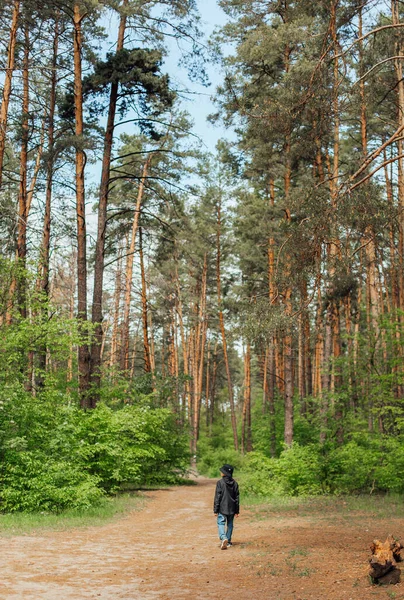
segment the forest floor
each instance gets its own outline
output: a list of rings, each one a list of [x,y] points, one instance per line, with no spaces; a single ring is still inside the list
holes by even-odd
[[[196,486],[184,486],[146,492],[148,500],[140,510],[102,526],[71,529],[63,531],[46,531],[0,538],[1,563],[0,598],[15,600],[83,600],[88,598],[146,600],[224,599],[239,600],[257,599],[274,600],[337,600],[387,598],[404,599],[404,581],[396,586],[380,587],[371,586],[367,576],[367,562],[370,554],[369,545],[375,537],[384,539],[390,532],[404,540],[404,518],[384,511],[375,514],[372,510],[353,508],[342,499],[322,500],[300,504],[255,506],[243,511],[235,523],[234,546],[220,551],[212,508],[215,480],[199,478]]]

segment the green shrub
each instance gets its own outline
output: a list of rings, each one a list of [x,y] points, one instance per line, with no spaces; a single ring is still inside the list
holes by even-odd
[[[100,479],[102,486],[108,491],[114,491],[124,483],[140,484],[174,481],[176,472],[184,472],[189,462],[189,456],[185,439],[176,428],[174,416],[169,409],[151,409],[144,406],[128,406],[116,411],[100,403],[96,409],[85,415],[79,414],[77,421],[77,434],[81,442],[78,452],[83,465]]]
[[[313,445],[301,446],[294,442],[291,447],[284,450],[277,461],[278,473],[278,477],[284,486],[286,493],[293,496],[312,495],[318,495],[324,491],[323,483],[324,477],[322,461],[318,446]]]
[[[269,458],[261,453],[255,452],[248,454],[244,462],[241,480],[246,493],[262,496],[272,496],[289,495],[293,496],[302,495],[316,495],[323,492],[323,483],[322,462],[318,450],[312,446],[301,447],[295,442],[291,447],[284,450],[278,458]]]
[[[41,511],[58,512],[66,508],[79,509],[87,509],[105,495],[98,485],[99,481],[97,477],[89,475],[78,466],[65,461],[58,461],[51,457],[32,452],[21,452],[15,455],[15,460],[6,463],[3,473],[3,484],[1,490],[1,506],[3,511],[8,512],[22,511],[27,512],[36,512]]]
[[[345,493],[368,491],[371,487],[372,482],[374,478],[374,471],[378,458],[378,454],[371,448],[365,448],[359,445],[353,440],[345,445],[335,449],[329,454],[327,462],[328,480],[330,488],[332,492]]]
[[[266,497],[284,496],[286,492],[282,483],[277,476],[277,459],[270,458],[259,452],[251,452],[246,455],[243,465],[243,469],[240,478],[240,485],[243,494]]]
[[[203,454],[198,464],[198,471],[202,474],[209,477],[216,478],[220,477],[220,467],[224,464],[231,464],[235,469],[235,478],[237,473],[241,469],[243,462],[243,458],[241,454],[233,449],[228,449],[221,448],[213,450],[211,449],[207,452]]]
[[[0,389],[0,456],[2,463],[0,474],[0,511],[58,511],[69,508],[76,509],[85,509],[97,502],[107,493],[112,493],[125,484],[136,486],[152,483],[172,483],[180,474],[185,472],[189,463],[189,455],[186,437],[181,431],[170,409],[148,407],[146,401],[138,405],[128,405],[114,410],[101,402],[94,410],[85,412],[71,403],[70,397],[52,389],[45,389],[35,397],[25,391],[22,385],[18,383]]]
[[[335,493],[355,493],[375,491],[393,492],[404,493],[404,449],[401,439],[382,435],[368,434],[357,435],[343,446],[337,448],[330,452],[327,462],[329,487]]]

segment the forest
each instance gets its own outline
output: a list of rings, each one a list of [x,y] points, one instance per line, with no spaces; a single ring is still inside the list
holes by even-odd
[[[330,494],[404,493],[404,19],[403,3],[362,0],[217,0],[226,19],[207,36],[196,0],[4,0],[0,2],[0,211],[0,512],[84,509],[121,490],[180,481],[190,468],[215,477],[221,463],[232,463],[245,491],[263,497]],[[212,153],[196,132],[185,103],[188,91],[179,81],[169,58],[173,49],[190,86],[196,80],[213,100],[209,123],[223,132]],[[209,86],[208,69],[220,73],[220,85]]]

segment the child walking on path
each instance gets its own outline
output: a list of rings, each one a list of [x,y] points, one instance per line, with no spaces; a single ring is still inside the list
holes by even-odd
[[[233,478],[233,466],[226,464],[220,468],[222,478],[217,482],[214,500],[214,513],[217,518],[218,531],[221,542],[221,549],[223,550],[232,545],[231,541],[232,537],[234,517],[239,515],[239,488],[237,483]]]

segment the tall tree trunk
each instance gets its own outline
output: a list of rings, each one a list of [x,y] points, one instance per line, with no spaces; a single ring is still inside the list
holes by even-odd
[[[325,334],[324,339],[323,360],[321,380],[321,393],[320,416],[321,422],[320,443],[324,444],[327,438],[328,416],[328,408],[331,375],[330,371],[331,367],[330,361],[332,353],[332,313],[331,306],[329,305],[326,312]]]
[[[209,426],[210,401],[210,392],[211,358],[211,346],[210,341],[208,341],[207,348],[206,372],[205,389],[205,401],[206,421],[206,425]]]
[[[231,420],[233,435],[234,446],[235,450],[238,450],[238,441],[236,415],[235,410],[233,390],[229,360],[228,356],[226,335],[225,328],[223,310],[223,302],[221,288],[221,231],[222,227],[221,214],[221,200],[218,198],[217,207],[217,240],[216,274],[217,294],[218,302],[219,322],[222,339],[223,351],[227,377],[229,402],[231,414]]]
[[[5,75],[0,113],[0,189],[2,185],[3,166],[6,140],[9,101],[10,101],[12,79],[15,63],[15,52],[17,36],[19,13],[20,15],[20,1],[15,0],[13,6],[13,10],[9,41],[7,51],[7,61],[5,71]]]
[[[389,247],[390,271],[392,307],[393,313],[399,306],[399,291],[396,264],[395,232],[396,225],[394,220],[391,220],[389,227]],[[387,197],[389,210],[393,213],[394,207],[394,202],[392,181],[388,172],[387,157],[386,149],[384,151],[384,169],[386,193]]]
[[[298,316],[298,389],[300,404],[301,413],[305,416],[306,412],[304,403],[304,399],[306,394],[305,375],[304,337],[304,317],[302,313]]]
[[[287,251],[285,259],[285,276],[286,286],[284,290],[284,310],[287,321],[283,342],[284,378],[285,382],[284,387],[284,441],[287,446],[291,446],[293,441],[294,406],[293,405],[294,386],[293,375],[293,343],[291,318],[292,314],[292,289],[289,281],[292,275],[290,254]],[[291,130],[289,125],[285,138],[284,148],[285,154],[284,188],[285,204],[285,214],[287,222],[291,223],[291,216],[289,204],[289,195],[291,183]],[[292,50],[289,42],[285,45],[284,56],[284,65],[285,73],[289,74]],[[285,23],[289,20],[288,16],[289,4],[287,0],[285,0],[284,6],[285,8]]]
[[[23,318],[27,316],[26,295],[26,280],[25,273],[27,246],[26,242],[27,228],[27,179],[28,157],[29,119],[29,66],[30,44],[29,31],[27,23],[25,23],[24,30],[24,52],[22,78],[23,83],[22,126],[20,161],[19,186],[19,210],[18,225],[17,254],[20,266],[23,270],[19,277],[18,290],[19,309]]]
[[[143,333],[144,361],[144,369],[146,373],[150,373],[152,370],[151,366],[148,327],[148,316],[147,293],[147,289],[145,273],[143,252],[143,248],[142,227],[139,227],[139,251],[141,275],[141,293],[142,311]]]
[[[77,315],[80,325],[80,332],[82,337],[78,350],[79,387],[81,405],[84,409],[93,407],[92,401],[88,394],[89,388],[89,374],[90,356],[86,330],[87,314],[87,267],[85,193],[85,177],[84,173],[86,158],[82,148],[83,134],[83,101],[82,78],[82,21],[85,16],[80,14],[80,7],[77,2],[74,6],[73,22],[74,26],[74,94],[76,149],[76,204],[77,226]]]
[[[92,314],[92,322],[95,326],[93,342],[91,348],[90,376],[92,384],[92,406],[99,401],[99,390],[101,374],[101,358],[100,354],[102,342],[103,296],[104,269],[105,263],[105,239],[107,223],[107,211],[109,187],[111,159],[116,110],[118,97],[118,82],[114,80],[111,84],[107,122],[104,138],[104,146],[98,208],[98,216],[97,237],[95,250],[94,279]],[[116,51],[121,51],[124,46],[126,23],[126,15],[123,11],[120,21]],[[128,3],[128,0],[123,0],[122,6],[124,11]]]
[[[269,426],[270,448],[271,456],[276,456],[276,434],[275,411],[275,380],[276,376],[275,355],[277,351],[277,337],[274,335],[265,353],[265,359],[266,365],[265,372],[264,395],[267,399],[269,411]],[[269,301],[272,306],[276,301],[275,264],[275,238],[271,235],[268,242],[268,287]],[[275,208],[275,186],[274,177],[270,178],[270,206],[272,210]]]
[[[118,350],[118,337],[120,313],[121,296],[122,274],[122,248],[119,247],[117,265],[115,276],[114,305],[114,311],[112,332],[111,339],[110,358],[109,365],[111,368],[115,366],[117,362]]]
[[[371,337],[371,343],[375,344],[378,336],[379,322],[379,301],[376,277],[376,260],[375,233],[372,226],[368,225],[365,232],[365,249],[367,261],[367,277],[368,283],[367,287],[369,296],[368,302],[370,310],[372,328],[368,331]],[[360,117],[361,139],[363,159],[366,159],[368,152],[367,129],[367,111],[364,79],[362,78],[365,70],[364,66],[362,34],[363,34],[362,17],[362,6],[359,11],[359,25],[358,30],[359,42],[359,61],[360,79],[359,86],[360,94],[361,112]],[[366,194],[369,187],[366,181],[365,186]]]
[[[312,355],[311,344],[310,321],[309,316],[306,311],[304,321],[304,353],[306,376],[306,388],[305,392],[308,397],[312,396],[313,391],[312,386]]]
[[[398,272],[399,276],[400,309],[404,309],[404,273],[403,269],[404,255],[404,170],[403,159],[399,158],[397,162],[398,168],[398,212],[399,246],[398,250],[399,266]],[[398,114],[398,123],[399,127],[404,126],[404,91],[403,68],[401,58],[397,58],[394,62],[397,82],[396,88],[397,92]],[[399,0],[392,0],[391,8],[392,16],[392,24],[396,25],[400,24],[400,4]],[[395,55],[402,57],[404,49],[400,32],[396,29]],[[402,139],[397,140],[398,156],[402,156],[403,148]]]
[[[148,330],[150,334],[150,355],[151,367],[152,373],[155,374],[156,370],[155,353],[155,349],[153,329],[152,313],[151,309],[148,314],[149,320]],[[155,376],[153,375],[153,390],[155,390]]]
[[[200,411],[202,391],[203,378],[204,356],[206,341],[207,324],[206,307],[207,281],[207,254],[205,253],[200,289],[201,289],[198,305],[198,315],[194,338],[194,360],[193,358],[194,374],[193,378],[194,388],[193,417],[192,430],[192,450],[193,456],[196,456],[197,447],[197,443],[199,435],[200,419]]]
[[[315,321],[316,331],[314,366],[313,381],[313,393],[315,397],[322,397],[322,382],[321,378],[323,359],[323,330],[322,307],[321,287],[319,283],[317,294],[318,295]]]
[[[53,41],[52,66],[49,102],[49,111],[47,117],[47,151],[46,174],[45,208],[41,249],[41,267],[42,271],[41,280],[41,289],[48,297],[49,291],[49,271],[50,249],[51,215],[51,208],[54,168],[54,136],[55,126],[54,122],[56,103],[57,71],[57,63],[59,36],[59,24],[57,19],[55,22],[55,33]]]
[[[48,114],[44,122],[47,123],[47,150],[46,173],[45,208],[44,214],[42,238],[40,254],[40,280],[39,285],[41,290],[47,298],[49,294],[50,249],[51,223],[51,209],[54,167],[54,120],[56,104],[57,70],[57,63],[59,36],[59,23],[57,19],[55,22],[55,31],[53,41],[52,64]],[[38,355],[39,369],[39,373],[44,372],[46,368],[46,357],[47,351],[45,343],[40,350]]]
[[[398,314],[400,326],[396,328],[397,349],[401,359],[397,367],[398,380],[402,379],[402,359],[401,326],[404,320],[402,311],[404,310],[404,166],[403,159],[399,158],[397,162],[398,184],[398,250],[397,254],[398,258],[398,267],[397,271],[398,275],[399,303],[400,312]],[[397,93],[398,125],[404,127],[404,87],[402,59],[399,58],[394,61],[397,83],[396,87]],[[396,25],[400,24],[400,4],[399,0],[392,0],[392,24]],[[398,29],[396,29],[395,55],[401,57],[404,53],[404,46]],[[403,155],[403,146],[402,139],[398,139],[397,144],[398,157]],[[399,384],[396,387],[396,394],[399,398],[403,396],[403,385]]]
[[[120,364],[122,372],[127,370],[129,365],[129,328],[130,314],[131,296],[133,273],[133,267],[136,238],[138,227],[141,208],[145,187],[145,183],[153,154],[149,154],[144,164],[142,175],[139,185],[132,226],[130,245],[127,258],[125,277],[126,277],[123,320],[121,332],[121,359]]]
[[[285,418],[284,427],[284,441],[287,446],[291,446],[293,441],[294,406],[293,403],[294,387],[293,374],[293,350],[292,325],[290,321],[292,313],[292,289],[289,280],[291,276],[291,258],[287,253],[285,260],[285,279],[288,283],[284,293],[284,298],[285,314],[288,320],[283,341],[284,375],[285,382],[284,389],[284,414]],[[285,147],[286,165],[284,181],[286,205],[286,218],[289,224],[291,221],[291,216],[289,207],[287,206],[291,182],[290,134],[288,133]],[[288,71],[289,57],[289,51],[288,49],[287,69]]]
[[[27,216],[29,216],[33,198],[36,187],[38,175],[40,170],[45,138],[45,132],[47,117],[47,112],[45,108],[42,124],[39,144],[36,156],[35,164],[31,181],[30,185],[27,191]]]
[[[213,434],[212,433],[212,428],[214,421],[215,408],[216,388],[217,375],[218,363],[218,341],[216,340],[213,353],[213,363],[211,383],[210,394],[209,417],[209,435]]]
[[[76,273],[75,266],[77,262],[76,253],[74,250],[69,259],[69,278],[70,288],[68,291],[69,295],[68,299],[69,309],[69,318],[72,324],[74,316],[75,301],[76,279]],[[73,373],[74,351],[73,338],[72,325],[70,325],[69,336],[70,336],[69,353],[67,361],[67,383],[73,381]],[[47,367],[47,358],[48,354],[45,350],[45,370]]]
[[[249,343],[247,343],[244,361],[244,399],[242,417],[242,432],[241,449],[242,453],[249,452],[252,450],[251,430],[251,347]]]
[[[179,324],[183,361],[183,370],[185,379],[184,384],[184,403],[187,408],[188,418],[190,421],[191,417],[191,397],[189,375],[189,357],[187,345],[187,341],[185,335],[182,301],[181,289],[178,272],[177,256],[176,255],[175,270],[176,302],[176,308],[179,320]]]
[[[329,396],[329,391],[336,392],[340,386],[341,379],[339,363],[334,361],[334,369],[331,369],[331,359],[338,359],[341,353],[339,300],[334,288],[335,282],[336,266],[339,261],[340,247],[336,214],[338,199],[339,172],[340,136],[339,98],[339,53],[340,49],[337,30],[337,12],[338,0],[331,0],[330,13],[330,32],[333,44],[334,57],[333,62],[333,96],[332,100],[333,118],[333,157],[332,164],[327,154],[330,177],[331,212],[330,227],[332,240],[328,247],[328,266],[329,288],[330,297],[326,313],[326,319],[324,343],[321,409],[322,421],[322,430],[320,436],[321,443],[325,441]],[[335,420],[341,420],[341,408],[340,403],[338,399],[335,415]],[[337,435],[340,439],[342,433],[341,426],[339,426]]]
[[[271,457],[276,457],[276,420],[275,397],[275,353],[276,351],[274,342],[269,348],[268,357],[268,369],[269,373],[267,378],[268,390],[269,423],[270,452]],[[275,337],[272,339],[275,341]]]

